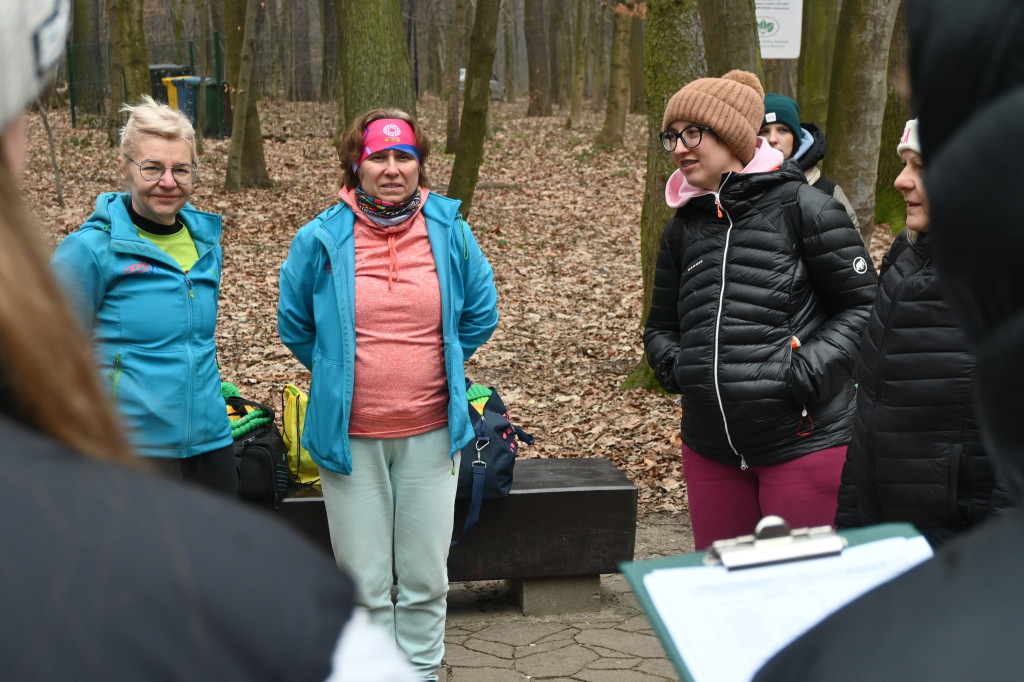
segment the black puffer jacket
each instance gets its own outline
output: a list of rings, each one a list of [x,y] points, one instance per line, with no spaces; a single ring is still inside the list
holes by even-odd
[[[911,522],[935,545],[988,516],[994,505],[1007,506],[1005,493],[994,501],[994,480],[990,463],[983,449],[975,417],[972,384],[976,361],[968,340],[954,320],[942,295],[927,233],[920,234],[915,244],[910,244],[904,233],[896,240],[883,262],[880,283],[858,355],[859,386],[854,432],[843,471],[836,522],[840,528],[894,521]]]
[[[687,446],[710,459],[739,467],[783,462],[814,451],[847,443],[851,433],[854,390],[852,379],[855,352],[874,294],[877,276],[864,245],[838,202],[804,184],[798,193],[802,224],[790,232],[785,225],[781,199],[784,184],[805,179],[797,163],[788,160],[778,172],[725,175],[719,195],[721,218],[713,194],[699,196],[680,208],[665,229],[658,258],[652,304],[644,334],[647,356],[661,384],[671,392],[682,393],[682,437]],[[793,336],[803,344],[795,351],[790,347]]]

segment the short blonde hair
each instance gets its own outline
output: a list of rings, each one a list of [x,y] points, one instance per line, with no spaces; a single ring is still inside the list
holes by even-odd
[[[413,116],[397,108],[386,108],[367,111],[358,117],[342,136],[338,147],[338,151],[342,166],[342,185],[351,190],[359,185],[358,175],[353,166],[358,163],[362,152],[364,129],[373,121],[387,118],[403,120],[411,126],[416,140],[416,148],[419,155],[419,187],[429,188],[429,182],[426,175],[425,168],[429,155],[431,146],[425,132]]]
[[[197,159],[195,136],[195,130],[190,120],[181,111],[166,104],[157,103],[150,95],[142,95],[140,103],[135,105],[123,104],[119,111],[130,114],[128,120],[120,132],[120,151],[124,154],[132,155],[137,149],[138,140],[141,136],[148,135],[158,136],[170,141],[185,140],[190,148],[192,163],[196,163]]]

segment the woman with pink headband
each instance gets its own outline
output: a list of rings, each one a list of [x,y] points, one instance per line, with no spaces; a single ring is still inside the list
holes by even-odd
[[[459,212],[460,202],[430,192],[424,167],[431,145],[412,116],[393,108],[366,112],[346,131],[339,148],[342,164],[341,201],[298,231],[281,271],[278,322],[281,339],[312,374],[303,443],[318,464],[335,559],[355,577],[358,603],[369,610],[371,619],[393,632],[397,644],[424,679],[436,680],[444,649],[448,555],[461,449],[474,435],[468,418],[463,363],[494,331],[498,318],[492,270]],[[393,576],[397,576],[398,601],[391,603]]]

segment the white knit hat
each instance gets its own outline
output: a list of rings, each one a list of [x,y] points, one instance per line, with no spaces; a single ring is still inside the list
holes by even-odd
[[[901,155],[903,151],[908,149],[916,152],[920,155],[921,151],[918,133],[918,119],[912,119],[907,122],[903,133],[897,146],[897,154]]]
[[[54,68],[62,56],[70,23],[71,9],[70,0],[0,0],[0,130],[17,117],[36,97],[52,76]]]

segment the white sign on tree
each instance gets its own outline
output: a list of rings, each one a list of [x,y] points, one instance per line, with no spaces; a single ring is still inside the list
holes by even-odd
[[[762,59],[796,59],[800,56],[803,0],[756,0],[756,17]]]

